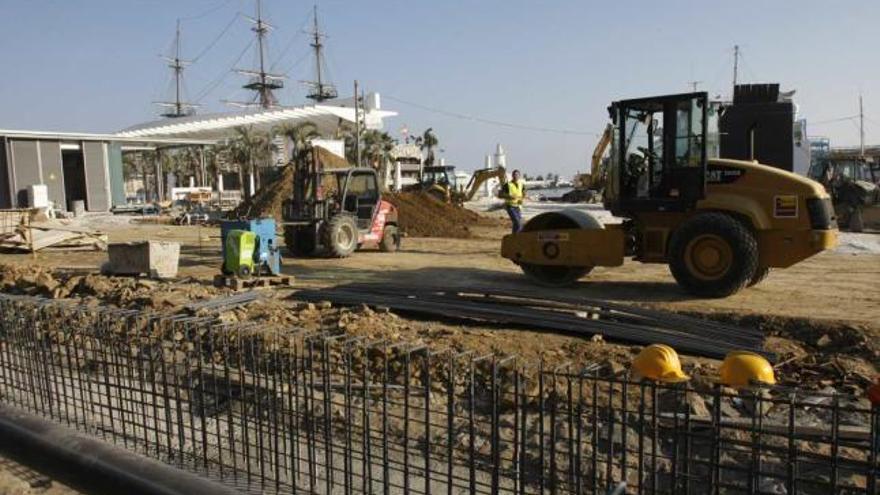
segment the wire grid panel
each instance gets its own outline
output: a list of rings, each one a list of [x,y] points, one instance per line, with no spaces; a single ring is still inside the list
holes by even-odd
[[[249,325],[219,325],[208,319],[184,316],[154,316],[130,311],[0,295],[0,401],[24,409],[162,461],[254,492],[361,493],[606,493],[619,487],[627,493],[863,493],[878,494],[878,410],[855,398],[779,389],[737,391],[711,386],[696,391],[689,383],[667,386],[607,376],[596,366],[530,367],[512,357],[434,352],[430,347],[404,342],[367,341],[332,332],[305,333],[295,328],[271,331]]]

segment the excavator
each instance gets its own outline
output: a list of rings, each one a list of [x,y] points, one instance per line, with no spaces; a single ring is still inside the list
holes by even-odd
[[[457,189],[453,166],[444,165],[427,167],[423,168],[420,183],[404,188],[406,192],[422,192],[430,195],[444,202],[460,205],[472,199],[483,184],[493,178],[501,180],[506,176],[506,169],[502,166],[476,170],[472,175],[466,186],[462,189]]]
[[[613,126],[609,123],[603,132],[592,153],[590,173],[577,174],[574,179],[574,189],[566,193],[561,197],[562,201],[571,203],[592,202],[600,197],[605,186],[606,176],[606,171],[602,166],[603,157],[612,140]]]
[[[717,138],[717,110],[710,106],[705,91],[617,101],[608,108],[612,126],[611,155],[602,205],[622,222],[605,224],[585,211],[573,209],[541,213],[528,221],[521,232],[503,237],[501,255],[517,264],[527,276],[543,285],[556,286],[572,284],[598,266],[611,267],[623,265],[626,257],[644,263],[666,263],[676,281],[687,292],[702,297],[727,297],[766,278],[771,268],[787,268],[836,245],[838,232],[832,200],[822,185],[813,180],[761,163],[708,157],[709,144]]]

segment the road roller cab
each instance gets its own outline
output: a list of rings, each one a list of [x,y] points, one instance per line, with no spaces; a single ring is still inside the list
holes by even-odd
[[[620,266],[628,256],[645,263],[668,263],[677,282],[694,295],[724,297],[762,280],[772,268],[785,268],[835,245],[837,231],[831,200],[820,183],[769,166],[751,162],[712,158],[718,151],[717,108],[709,105],[706,93],[693,93],[620,101],[608,108],[614,127],[611,162],[603,204],[618,220],[605,224],[584,211],[571,209],[541,214],[527,222],[522,232],[504,237],[501,254],[521,266],[525,273],[542,284],[561,285],[573,282],[597,266]]]

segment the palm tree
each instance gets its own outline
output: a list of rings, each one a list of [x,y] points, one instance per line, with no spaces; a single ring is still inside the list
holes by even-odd
[[[295,125],[285,124],[277,129],[276,134],[287,138],[293,145],[291,156],[286,158],[293,158],[298,153],[307,148],[307,145],[311,139],[320,136],[317,125],[311,122],[306,122]]]
[[[378,172],[383,185],[388,173],[387,168],[391,160],[391,152],[397,142],[388,133],[376,130],[366,130],[362,136],[362,156],[366,163]]]
[[[256,189],[260,187],[259,175],[257,171],[259,162],[268,163],[273,147],[269,134],[256,131],[251,127],[240,126],[235,128],[236,135],[231,142],[231,156],[238,165],[240,183],[244,186],[244,171],[246,170],[249,177],[252,173],[256,179]],[[248,187],[244,187],[246,198],[250,197],[251,192]]]
[[[391,137],[388,133],[376,130],[368,130],[362,134],[362,145],[363,147],[362,154],[369,165],[378,170],[385,164],[390,157],[390,153],[396,143],[395,139]]]
[[[425,166],[432,166],[435,160],[434,148],[438,146],[439,142],[431,127],[424,131],[423,136],[419,136],[414,139],[415,144],[419,146],[422,151],[426,151],[426,157],[424,163]]]
[[[149,190],[148,175],[152,171],[149,169],[153,166],[154,160],[145,160],[144,152],[128,152],[123,154],[123,177],[125,181],[136,179],[141,179],[145,202],[149,197]],[[154,154],[154,152],[148,152],[146,153]]]

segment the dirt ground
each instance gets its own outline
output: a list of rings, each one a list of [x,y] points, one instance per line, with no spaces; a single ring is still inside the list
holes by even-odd
[[[0,495],[76,495],[81,493],[68,487],[6,457],[0,456]]]
[[[417,287],[428,285],[452,288],[513,288],[532,290],[546,298],[558,295],[577,295],[679,312],[765,329],[768,337],[764,348],[777,354],[781,382],[795,384],[806,381],[819,388],[830,384],[854,391],[864,390],[880,366],[880,254],[826,252],[786,270],[774,270],[765,282],[726,299],[694,299],[677,287],[666,266],[629,262],[616,269],[598,268],[572,288],[556,289],[537,288],[519,272],[517,267],[499,255],[499,241],[507,230],[498,224],[473,226],[472,237],[464,239],[407,237],[400,252],[362,251],[347,259],[284,259],[283,272],[295,276],[295,287],[325,287],[365,281]],[[638,347],[598,342],[575,336],[491,326],[375,316],[364,320],[360,326],[347,324],[349,319],[361,317],[343,312],[307,314],[300,309],[287,310],[296,294],[275,288],[270,304],[227,315],[234,320],[257,318],[280,324],[330,319],[350,333],[362,332],[374,337],[421,340],[436,347],[515,354],[528,361],[603,360],[625,365]],[[135,305],[167,310],[185,303],[188,298],[208,298],[220,295],[209,283],[220,267],[219,228],[125,223],[113,219],[106,229],[112,243],[150,239],[182,242],[179,279],[189,288],[182,290],[125,279],[116,282],[100,298],[106,303]],[[90,251],[45,252],[36,255],[0,253],[0,263],[96,274],[107,253]],[[93,275],[79,285],[78,294],[94,297],[103,291],[101,277]],[[705,366],[705,360],[684,359],[686,368]]]
[[[358,281],[421,285],[425,284],[454,287],[515,288],[538,290],[546,297],[555,294],[573,294],[684,312],[708,314],[728,313],[814,319],[880,327],[880,255],[826,252],[787,269],[775,270],[759,285],[724,299],[697,299],[680,290],[665,265],[651,265],[627,261],[623,267],[596,269],[574,287],[558,289],[537,288],[522,275],[518,268],[499,254],[499,240],[506,232],[504,227],[476,226],[473,238],[463,239],[409,237],[403,240],[402,252],[390,254],[374,251],[362,251],[347,259],[284,259],[283,271],[296,277],[301,286],[329,286]],[[151,239],[182,242],[180,276],[208,280],[219,271],[219,228],[208,227],[131,224],[107,229],[111,243]],[[46,252],[33,258],[29,255],[14,253],[0,253],[0,263],[95,270],[106,260],[106,253],[89,251]]]
[[[536,288],[521,274],[516,266],[499,256],[499,243],[507,228],[490,222],[472,227],[469,239],[407,237],[399,253],[364,251],[345,259],[284,259],[283,272],[296,278],[294,289],[267,289],[267,298],[217,315],[219,321],[258,321],[277,326],[315,328],[329,324],[348,334],[427,343],[439,349],[515,354],[525,362],[555,364],[597,362],[620,374],[639,347],[568,335],[499,326],[413,319],[391,313],[363,308],[344,309],[296,302],[296,288],[327,287],[354,282],[378,282],[415,287],[432,286],[493,289],[514,288],[534,291],[545,299],[557,295],[577,295],[678,312],[761,328],[768,334],[764,348],[776,354],[778,382],[816,390],[829,388],[861,396],[880,368],[880,253],[826,252],[788,269],[774,271],[762,284],[725,299],[695,299],[679,289],[665,266],[629,262],[616,269],[597,269],[573,288],[557,289]],[[152,281],[102,277],[97,272],[108,256],[102,251],[46,251],[35,255],[0,252],[0,265],[14,266],[0,269],[0,289],[45,294],[45,282],[71,296],[88,298],[107,304],[175,312],[192,299],[209,299],[225,293],[211,286],[211,278],[220,271],[219,228],[210,227],[133,224],[111,218],[103,228],[112,242],[162,240],[182,242],[179,279],[161,284]],[[0,494],[71,493],[48,487],[31,487],[0,461]],[[719,363],[683,355],[684,370],[696,380],[711,380]],[[22,274],[31,274],[31,279],[22,281]]]

